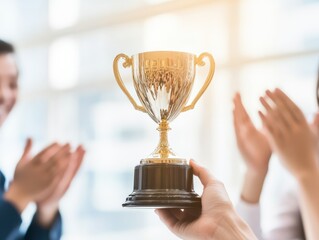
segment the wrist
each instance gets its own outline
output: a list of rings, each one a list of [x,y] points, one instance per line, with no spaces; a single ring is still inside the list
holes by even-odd
[[[301,167],[300,167],[294,171],[291,171],[292,175],[296,178],[296,180],[300,183],[307,181],[318,174],[319,171],[318,160],[316,157],[310,157],[306,159],[304,159],[304,161],[310,163],[305,166]]]
[[[264,179],[267,174],[268,172],[268,166],[261,167],[257,168],[252,168],[254,167],[247,166],[246,175],[250,175],[254,177],[260,177],[258,178],[264,177]]]
[[[253,204],[255,204],[259,202],[264,183],[268,170],[268,169],[263,170],[261,171],[257,171],[250,169],[248,169],[244,177],[244,182],[241,194],[241,198],[246,202]]]
[[[10,186],[8,190],[4,195],[4,199],[14,205],[20,214],[23,212],[23,211],[27,206],[31,200],[28,196],[21,191],[17,185],[13,182]]]
[[[310,184],[316,183],[316,185],[319,181],[319,168],[317,167],[312,168],[314,169],[310,169],[307,171],[303,171],[303,172],[296,175],[296,178],[299,186],[302,188],[309,185]]]
[[[58,213],[59,206],[58,203],[52,203],[54,204],[44,205],[38,204],[37,207],[37,211],[36,215],[37,221],[40,225],[46,228],[49,228],[53,223]]]

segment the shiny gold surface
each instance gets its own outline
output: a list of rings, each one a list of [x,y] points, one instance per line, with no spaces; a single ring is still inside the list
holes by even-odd
[[[127,55],[123,54],[118,54],[120,55],[117,55],[113,62],[113,70],[115,78],[117,82],[121,89],[129,99],[130,101],[133,105],[135,109],[144,112],[146,112],[145,108],[143,106],[139,106],[135,101],[126,88],[123,82],[120,74],[118,68],[118,63],[120,59],[124,59],[123,67],[126,68],[131,66],[132,64],[132,60]]]
[[[158,146],[150,156],[141,161],[142,164],[159,163],[163,163],[186,164],[186,160],[178,157],[176,155],[169,146],[167,136],[169,128],[169,123],[177,117],[180,113],[194,108],[197,102],[207,88],[211,81],[215,70],[215,65],[213,57],[208,53],[202,53],[197,57],[190,53],[167,51],[160,51],[158,52],[147,52],[134,55],[131,58],[124,54],[120,54],[114,59],[113,68],[115,77],[120,87],[133,105],[135,109],[145,112],[159,125],[158,129],[160,133],[160,140]],[[202,87],[190,105],[185,106],[192,90],[196,72],[196,65],[201,66],[205,66],[204,58],[208,59],[210,63],[210,68],[206,79]],[[138,105],[126,88],[119,73],[118,66],[120,59],[124,59],[123,68],[132,67],[133,80],[135,89],[142,106]]]
[[[178,158],[174,152],[172,150],[169,145],[168,140],[168,132],[170,129],[169,125],[167,120],[162,120],[159,125],[160,126],[156,129],[160,132],[160,139],[157,147],[149,157],[141,160],[141,164],[160,163],[182,164],[186,164],[187,163],[186,159]]]
[[[137,96],[151,118],[159,124],[163,120],[171,121],[175,119],[185,105],[189,97],[194,81],[196,68],[195,67],[195,55],[186,53],[176,52],[147,52],[134,55],[132,58],[132,66],[134,85],[136,90]]]
[[[208,58],[210,65],[209,71],[206,79],[203,86],[202,87],[199,92],[191,103],[190,105],[186,106],[182,109],[182,112],[188,111],[189,110],[194,109],[195,106],[197,102],[206,90],[209,85],[211,82],[214,74],[215,68],[215,62],[211,54],[207,53],[202,53],[196,59],[196,64],[199,66],[205,66],[205,62],[203,60],[205,57]]]

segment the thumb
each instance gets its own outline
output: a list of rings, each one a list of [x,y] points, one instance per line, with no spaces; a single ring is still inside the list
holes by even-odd
[[[215,182],[216,180],[209,172],[207,169],[199,165],[193,160],[191,160],[190,163],[190,165],[193,169],[194,175],[196,175],[200,180],[204,187],[204,188],[211,184]]]
[[[32,146],[32,139],[28,138],[26,142],[24,150],[21,158],[20,161],[22,163],[26,162],[30,157],[30,155],[29,157]]]

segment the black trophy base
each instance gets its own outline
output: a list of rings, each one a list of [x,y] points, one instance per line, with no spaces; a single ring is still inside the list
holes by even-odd
[[[135,167],[134,178],[134,191],[126,198],[126,202],[121,206],[126,207],[149,208],[178,208],[182,209],[189,208],[201,208],[201,199],[198,194],[195,193],[193,189],[193,173],[192,169],[189,165],[167,164],[143,164]]]

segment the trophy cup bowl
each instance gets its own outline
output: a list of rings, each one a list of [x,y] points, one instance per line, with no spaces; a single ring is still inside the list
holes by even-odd
[[[198,56],[189,53],[170,51],[157,51],[153,52],[146,52],[137,54],[130,57],[124,54],[117,55],[113,63],[113,71],[118,84],[133,105],[135,109],[147,113],[158,125],[157,129],[160,133],[160,140],[158,145],[154,151],[147,157],[141,160],[139,165],[135,166],[133,191],[127,198],[122,207],[164,208],[192,208],[201,207],[201,198],[195,192],[193,188],[193,172],[186,159],[176,155],[170,147],[168,141],[167,133],[170,129],[169,125],[180,113],[193,109],[199,99],[207,88],[211,81],[215,70],[215,65],[213,57],[208,53],[203,53]],[[210,64],[210,68],[205,82],[191,104],[186,106],[192,89],[196,73],[196,65],[201,66],[205,66],[204,58],[208,59]],[[131,67],[134,86],[141,105],[138,105],[126,88],[123,82],[118,68],[119,62],[122,58],[124,68]]]

